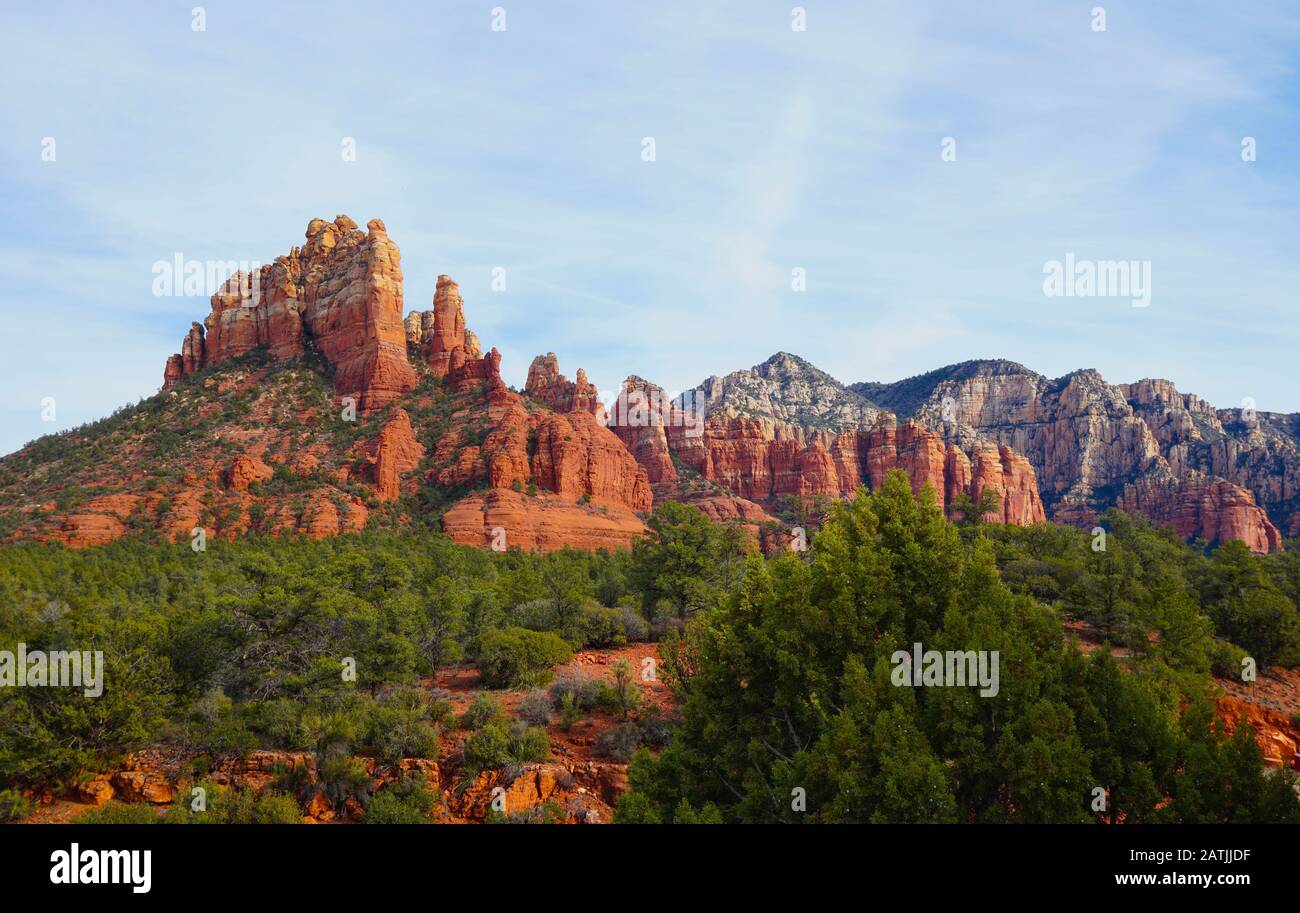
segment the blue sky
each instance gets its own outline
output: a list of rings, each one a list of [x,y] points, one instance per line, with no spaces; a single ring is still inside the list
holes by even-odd
[[[0,191],[6,215],[0,227],[0,453],[153,393],[186,328],[209,311],[206,298],[153,296],[153,263],[165,258],[268,261],[299,243],[311,217],[383,218],[402,252],[407,310],[428,307],[439,272],[461,282],[470,328],[502,351],[505,379],[521,385],[532,355],[554,350],[569,376],[582,366],[603,391],[635,372],[674,391],[791,350],[845,381],[892,380],[972,357],[1008,357],[1049,375],[1095,366],[1113,383],[1157,375],[1225,407],[1251,396],[1261,410],[1300,411],[1296,318],[1300,293],[1300,8],[1292,2],[805,2],[807,31],[791,30],[791,2],[649,3],[205,3],[206,31],[195,32],[187,3],[10,5],[0,37]],[[1046,298],[1042,266],[1065,257],[1151,261],[1152,305],[1141,309],[1120,298]],[[506,267],[507,292],[490,290],[494,266]],[[1244,136],[1256,138],[1257,161],[1241,161]],[[1093,31],[1091,8],[1106,7],[1106,31]],[[57,421],[42,422],[42,398],[55,398]],[[956,139],[957,161],[941,160],[943,137]],[[492,31],[492,7],[506,9],[506,31]],[[43,138],[56,139],[56,161],[41,161]],[[356,139],[356,162],[342,160],[342,138]],[[806,291],[791,290],[793,268],[806,270]],[[641,160],[645,136],[655,138],[655,162]]]

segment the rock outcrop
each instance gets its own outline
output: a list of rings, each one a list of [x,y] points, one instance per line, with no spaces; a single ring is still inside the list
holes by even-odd
[[[862,486],[879,487],[891,469],[905,470],[918,494],[929,483],[940,506],[949,510],[963,493],[977,500],[981,490],[990,489],[999,497],[999,509],[987,517],[990,522],[1033,523],[1046,519],[1033,468],[1025,458],[988,440],[974,440],[964,449],[945,442],[942,436],[913,421],[900,426],[895,417],[801,359],[781,352],[760,366],[714,379],[669,401],[661,389],[638,377],[629,377],[610,413],[610,425],[659,487],[678,479],[674,461],[746,502],[775,506],[791,498],[850,497]]]
[[[599,402],[597,389],[589,382],[583,369],[578,370],[575,381],[570,381],[560,372],[557,356],[553,352],[535,357],[530,366],[524,391],[531,397],[561,412],[586,412],[603,419],[605,412],[603,404]]]
[[[1160,379],[1111,386],[1096,371],[1085,370],[1052,380],[1009,361],[981,361],[955,365],[892,384],[857,384],[852,389],[968,449],[981,439],[993,441],[1027,458],[1036,472],[1048,517],[1065,522],[1090,525],[1103,510],[1117,504],[1173,526],[1182,535],[1216,541],[1239,539],[1258,552],[1279,547],[1281,530],[1300,530],[1300,455],[1297,417],[1237,410],[1220,410]]]
[[[256,456],[246,454],[242,454],[234,460],[226,474],[225,480],[227,487],[236,491],[247,491],[251,485],[269,480],[275,475],[273,469]]]
[[[371,220],[362,232],[350,218],[340,215],[332,222],[314,218],[307,227],[306,244],[260,268],[255,277],[237,272],[211,298],[211,312],[201,326],[194,324],[184,340],[181,353],[169,359],[164,374],[164,389],[169,389],[185,376],[264,348],[276,359],[296,358],[310,351],[318,352],[333,369],[335,390],[339,397],[352,397],[363,413],[384,407],[415,386],[417,378],[406,357],[406,331],[402,317],[402,280],[399,251],[379,219]]]
[[[397,409],[393,416],[384,426],[375,443],[372,467],[372,475],[375,485],[377,498],[381,501],[394,501],[401,495],[400,482],[402,476],[417,468],[424,454],[424,448],[415,438],[408,413],[402,409]]]
[[[1234,540],[1243,541],[1253,552],[1268,553],[1281,547],[1282,536],[1261,507],[1257,506],[1248,491],[1227,481],[1192,472],[1182,478],[1145,476],[1135,483],[1125,485],[1117,503],[1127,511],[1142,514],[1157,522],[1172,526],[1178,535],[1186,539],[1200,539],[1208,543]]]
[[[667,439],[666,428],[672,425],[678,413],[663,389],[633,374],[626,379],[618,397],[609,407],[608,426],[622,441],[640,465],[645,468],[649,482],[653,485],[676,482],[677,473]]]
[[[645,525],[632,510],[618,505],[577,504],[545,493],[531,496],[510,490],[492,489],[484,493],[469,496],[458,502],[442,516],[443,530],[456,541],[473,546],[501,549],[519,548],[525,551],[552,551],[567,547],[591,550],[604,548],[613,551],[627,548],[645,532]]]
[[[428,477],[447,487],[484,486],[489,490],[465,498],[443,515],[443,529],[459,541],[477,545],[505,542],[529,550],[550,550],[564,547],[627,548],[646,529],[638,514],[650,510],[654,498],[645,470],[595,415],[581,408],[569,412],[529,409],[521,396],[505,388],[492,397],[480,425],[446,434],[439,442]]]

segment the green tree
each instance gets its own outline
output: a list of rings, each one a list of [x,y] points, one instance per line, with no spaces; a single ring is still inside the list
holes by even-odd
[[[649,535],[634,544],[628,579],[641,594],[643,610],[650,618],[663,606],[681,620],[707,606],[734,583],[740,572],[743,548],[740,532],[733,528],[716,526],[696,508],[674,501],[667,501],[658,506],[648,522]]]

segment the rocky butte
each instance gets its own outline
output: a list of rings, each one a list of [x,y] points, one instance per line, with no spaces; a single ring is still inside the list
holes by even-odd
[[[388,404],[416,386],[416,374],[406,359],[406,336],[402,319],[403,290],[399,251],[379,219],[370,220],[364,233],[345,215],[331,222],[313,218],[306,231],[306,244],[262,267],[256,283],[238,273],[211,299],[211,311],[202,324],[193,323],[179,353],[169,359],[164,372],[164,389],[171,389],[182,377],[265,347],[275,359],[301,357],[310,350],[318,351],[334,371],[334,387],[341,397],[354,397],[359,408],[370,411]]]
[[[429,309],[405,313],[400,251],[377,218],[363,230],[343,215],[309,222],[304,242],[250,276],[231,277],[165,364],[161,394],[93,425],[39,440],[0,460],[0,537],[53,539],[75,546],[101,545],[137,529],[175,538],[228,538],[252,532],[330,536],[376,524],[433,524],[464,544],[532,549],[629,547],[657,499],[682,499],[717,521],[739,523],[768,545],[780,541],[779,520],[878,484],[891,469],[904,470],[917,493],[929,485],[939,506],[955,517],[958,503],[990,490],[995,497],[987,522],[1029,524],[1051,519],[1087,525],[1112,504],[1141,513],[1206,543],[1239,538],[1258,552],[1279,548],[1283,536],[1300,534],[1300,416],[1218,409],[1160,379],[1112,386],[1090,370],[1051,380],[1009,361],[969,362],[894,383],[843,384],[797,356],[781,353],[750,369],[712,377],[674,399],[650,381],[631,375],[608,408],[582,369],[570,381],[553,352],[533,359],[523,392],[502,382],[500,352],[484,348],[468,327],[461,290],[449,276],[438,277]]]

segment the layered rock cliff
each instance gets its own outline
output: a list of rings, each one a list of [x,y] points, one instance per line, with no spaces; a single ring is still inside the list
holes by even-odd
[[[1053,380],[1008,361],[979,361],[952,366],[892,384],[866,383],[853,386],[861,395],[916,421],[950,441],[964,446],[985,437],[1026,456],[1035,469],[1049,518],[1088,525],[1105,509],[1116,504],[1173,526],[1181,535],[1215,541],[1239,538],[1256,551],[1268,551],[1280,545],[1280,529],[1300,530],[1300,466],[1295,417],[1260,414],[1242,416],[1242,410],[1217,410],[1193,395],[1179,393],[1169,381],[1145,380],[1132,384],[1109,385],[1096,371],[1084,370]]]
[[[233,275],[211,299],[211,311],[202,324],[193,324],[182,343],[182,351],[169,359],[164,372],[164,389],[170,389],[183,377],[263,348],[280,361],[300,357],[310,350],[320,353],[333,370],[335,391],[339,397],[352,397],[363,412],[381,408],[416,386],[416,374],[406,360],[406,339],[402,316],[402,278],[399,252],[380,219],[371,220],[363,233],[349,217],[340,214],[332,223],[313,218],[306,231],[306,244],[260,268],[257,276]]]
[[[998,495],[999,509],[987,516],[988,521],[1028,524],[1046,519],[1031,465],[1020,454],[987,440],[973,440],[963,447],[946,443],[941,436],[912,421],[899,426],[896,417],[796,356],[780,353],[755,368],[705,380],[700,386],[669,401],[661,389],[638,377],[629,377],[610,413],[610,424],[657,484],[675,482],[677,463],[742,499],[776,508],[789,498],[849,497],[861,486],[878,487],[890,469],[904,469],[918,494],[928,482],[940,506],[950,510],[963,493],[977,500],[981,491],[989,489]]]

